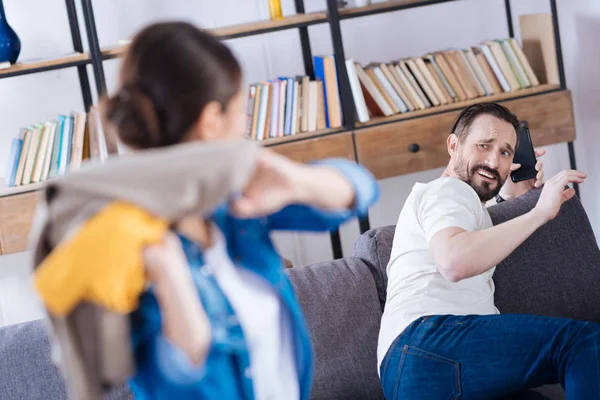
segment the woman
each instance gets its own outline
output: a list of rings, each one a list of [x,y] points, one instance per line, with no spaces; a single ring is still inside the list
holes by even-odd
[[[138,372],[130,383],[136,398],[210,399],[308,399],[312,375],[312,356],[308,333],[300,308],[268,233],[274,230],[302,230],[327,231],[354,217],[365,214],[378,197],[378,188],[372,176],[356,164],[340,160],[329,160],[309,165],[298,164],[265,149],[255,174],[244,190],[209,216],[187,218],[178,223],[163,245],[149,248],[145,256],[151,288],[143,295],[138,309],[132,316],[132,332]],[[134,39],[123,61],[120,77],[120,88],[114,96],[105,100],[105,117],[118,133],[122,142],[134,151],[198,141],[234,140],[243,138],[246,118],[240,66],[228,48],[208,34],[186,23],[174,22],[154,24],[142,30]]]

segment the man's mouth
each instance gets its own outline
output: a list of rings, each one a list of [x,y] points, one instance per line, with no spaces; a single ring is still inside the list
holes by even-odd
[[[495,175],[485,170],[480,168],[475,171],[482,177],[489,180],[493,181],[497,180],[496,179]]]

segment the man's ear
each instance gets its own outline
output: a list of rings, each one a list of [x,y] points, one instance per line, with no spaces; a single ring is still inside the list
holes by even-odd
[[[453,133],[448,136],[447,141],[447,147],[449,155],[452,157],[456,154],[458,149],[459,139],[457,135]]]

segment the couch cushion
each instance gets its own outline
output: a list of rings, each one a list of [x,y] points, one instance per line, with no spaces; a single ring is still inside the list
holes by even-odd
[[[356,258],[347,258],[339,260],[287,270],[305,315],[311,333],[315,356],[315,376],[311,399],[320,400],[384,399],[376,371],[376,350],[380,321],[382,314],[373,277],[366,264]]]
[[[383,311],[386,299],[387,277],[386,268],[389,261],[396,227],[392,225],[370,230],[359,237],[354,244],[353,249],[353,256],[357,257],[364,261],[371,271],[374,276],[381,308]]]
[[[44,400],[48,399],[57,400],[67,400],[67,396],[64,382],[58,368],[51,362],[51,350],[46,323],[42,320],[39,320],[0,328],[0,375],[2,383],[0,387],[0,400]],[[123,387],[108,394],[105,400],[118,400],[133,399],[128,390]]]
[[[523,313],[559,317],[565,317],[596,322],[600,322],[600,299],[597,289],[600,278],[600,252],[588,218],[579,200],[575,198],[563,205],[558,216],[533,234],[507,258],[499,264],[493,278],[496,285],[495,304],[502,313]],[[489,209],[493,222],[498,224],[528,212],[536,204],[540,190],[534,190],[515,201],[502,203]]]

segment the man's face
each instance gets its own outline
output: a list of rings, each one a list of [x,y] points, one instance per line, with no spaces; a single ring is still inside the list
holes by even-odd
[[[451,168],[456,176],[470,185],[477,193],[481,200],[485,202],[495,197],[508,177],[513,159],[517,137],[514,127],[509,123],[490,115],[480,115],[473,122],[469,128],[466,137],[461,141],[454,135],[448,140],[451,156]]]

